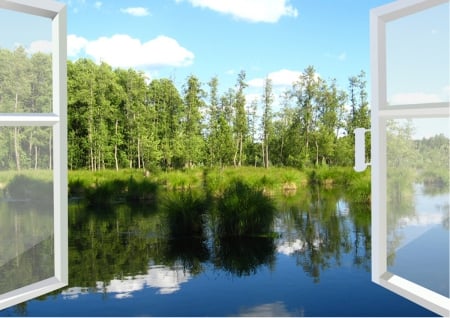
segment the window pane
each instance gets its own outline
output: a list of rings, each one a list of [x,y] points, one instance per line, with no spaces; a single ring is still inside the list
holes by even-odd
[[[387,258],[388,271],[445,296],[449,298],[449,201],[450,191],[449,184],[450,180],[449,169],[449,138],[450,122],[448,118],[427,118],[410,120],[402,119],[390,120],[387,124],[387,219],[388,232],[387,243],[388,249]]]
[[[51,19],[0,9],[0,112],[9,113],[52,112],[52,68],[51,53],[52,47],[51,40],[52,30]]]
[[[0,246],[0,294],[49,278],[54,276],[53,201],[53,173],[51,169],[51,127],[0,127],[0,242],[4,242]]]
[[[387,72],[386,85],[387,101],[388,105],[416,104],[427,103],[448,102],[450,90],[449,75],[450,70],[449,21],[449,4],[445,3],[430,9],[390,22],[386,24],[386,66]]]

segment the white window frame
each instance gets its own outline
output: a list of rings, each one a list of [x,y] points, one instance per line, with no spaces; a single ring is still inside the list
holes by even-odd
[[[40,0],[36,1],[24,0],[0,0],[0,8],[51,19],[52,27],[52,97],[53,102],[52,113],[0,113],[0,126],[42,126],[53,127],[53,175],[54,211],[53,215],[54,227],[54,275],[55,276],[0,295],[0,310],[42,295],[63,287],[68,284],[68,227],[67,168],[67,68],[66,61],[67,43],[66,26],[67,14],[65,5],[52,0]],[[0,244],[7,244],[7,242],[0,242]]]
[[[386,24],[390,22],[448,2],[450,0],[398,0],[389,4],[374,9],[370,11],[371,61],[371,114],[372,126],[371,157],[372,169],[371,173],[372,179],[372,223],[371,227],[372,233],[372,281],[422,306],[443,316],[450,316],[450,298],[444,296],[387,271],[387,201],[386,186],[387,178],[386,173],[387,169],[386,156],[386,123],[389,119],[404,118],[411,118],[450,117],[450,102],[441,103],[410,105],[388,105],[387,99],[386,60]]]

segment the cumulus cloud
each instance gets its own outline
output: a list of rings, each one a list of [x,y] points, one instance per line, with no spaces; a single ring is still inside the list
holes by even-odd
[[[294,17],[298,17],[298,10],[288,3],[291,0],[244,0],[246,1],[239,0],[184,0],[190,2],[192,6],[196,7],[205,8],[225,14],[229,14],[236,18],[251,22],[257,22],[276,23],[282,16]],[[176,2],[182,2],[183,0],[176,0]]]
[[[133,67],[164,66],[187,66],[192,64],[194,59],[194,54],[179,44],[175,39],[165,36],[159,36],[147,42],[141,42],[141,40],[133,38],[125,34],[117,34],[110,37],[101,37],[93,41],[89,41],[82,37],[71,35],[68,36],[68,55],[74,57],[83,52],[87,55],[91,57],[97,62],[103,61],[114,67],[120,67],[124,68]]]
[[[273,86],[289,86],[298,80],[302,73],[298,71],[290,70],[286,69],[282,69],[277,71],[269,73],[267,77],[271,79]],[[264,87],[265,78],[256,78],[249,81],[248,85],[252,87]]]
[[[67,55],[70,57],[74,57],[76,56],[87,46],[88,42],[85,38],[74,35],[72,34],[67,36]]]
[[[148,9],[144,7],[127,7],[129,8],[124,8],[120,9],[121,12],[135,16],[141,17],[150,15],[150,13]]]

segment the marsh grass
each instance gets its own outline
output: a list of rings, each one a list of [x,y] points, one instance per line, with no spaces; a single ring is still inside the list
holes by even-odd
[[[191,189],[185,189],[187,190],[172,192],[168,192],[162,201],[162,211],[166,218],[167,229],[169,236],[173,238],[194,237],[204,237],[204,229],[205,217],[208,205],[205,196],[198,191],[195,191]]]
[[[214,219],[216,223],[216,234],[220,237],[237,237],[267,235],[273,232],[273,224],[276,207],[273,199],[265,195],[262,190],[258,190],[242,181],[236,178],[217,200]]]

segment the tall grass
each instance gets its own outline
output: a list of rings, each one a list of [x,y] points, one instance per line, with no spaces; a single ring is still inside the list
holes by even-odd
[[[273,226],[274,216],[276,209],[273,199],[265,195],[262,190],[256,189],[238,179],[233,181],[230,185],[218,199],[217,202],[215,218],[216,222],[216,234],[220,237],[234,237],[265,235],[272,232]]]
[[[207,203],[205,197],[198,192],[188,188],[187,190],[167,193],[162,203],[162,209],[167,221],[167,230],[171,238],[190,237],[194,236],[199,237],[204,237],[204,227],[205,217],[207,210]]]

